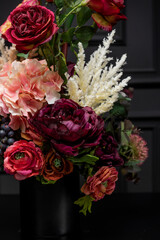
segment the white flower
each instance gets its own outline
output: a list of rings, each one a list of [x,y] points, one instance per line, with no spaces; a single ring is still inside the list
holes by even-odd
[[[118,101],[119,92],[126,86],[128,82],[131,78],[130,77],[124,78],[126,79],[120,80],[123,74],[122,67],[125,63],[126,59],[126,54],[122,55],[120,60],[117,59],[114,67],[111,63],[109,67],[108,65],[112,58],[105,56],[111,52],[109,49],[110,44],[114,42],[113,37],[115,33],[114,29],[108,36],[108,38],[103,40],[103,46],[99,46],[97,50],[90,56],[90,60],[86,65],[85,60],[85,56],[83,47],[81,43],[79,43],[79,47],[78,60],[75,66],[75,70],[76,74],[68,79],[67,85],[69,94],[71,99],[78,103],[82,106],[87,106],[92,107],[97,114],[101,114],[108,111],[112,109],[114,102]]]

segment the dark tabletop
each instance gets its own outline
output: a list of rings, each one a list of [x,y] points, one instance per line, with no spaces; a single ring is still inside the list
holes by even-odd
[[[112,194],[112,196],[106,198],[93,205],[92,214],[86,217],[81,217],[81,224],[82,236],[78,231],[76,239],[91,240],[117,240],[121,239],[126,240],[156,240],[160,239],[160,194],[137,193],[135,194]],[[20,210],[19,206],[20,204],[18,195],[0,195],[0,240],[20,240]]]

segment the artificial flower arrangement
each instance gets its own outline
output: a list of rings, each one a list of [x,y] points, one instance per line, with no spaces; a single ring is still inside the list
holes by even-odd
[[[23,180],[34,176],[43,184],[54,184],[66,175],[72,173],[75,166],[78,166],[80,174],[84,176],[84,183],[81,189],[83,196],[74,203],[82,207],[81,212],[86,215],[87,211],[91,212],[92,202],[100,200],[106,195],[110,195],[114,191],[116,182],[118,178],[117,166],[127,178],[136,181],[138,172],[141,165],[148,156],[148,149],[138,130],[127,117],[132,94],[132,89],[126,87],[130,78],[121,79],[123,74],[122,68],[126,61],[126,53],[115,64],[111,64],[112,58],[107,55],[111,52],[109,48],[113,41],[115,30],[111,29],[118,21],[127,17],[120,12],[124,7],[124,0],[46,0],[46,2],[35,0],[23,0],[10,14],[6,21],[0,28],[1,35],[0,46],[1,53],[0,62],[0,151],[2,169],[8,174],[12,175],[18,180]],[[96,32],[98,28],[111,32],[94,53],[90,56],[90,60],[86,64],[84,50]],[[67,63],[67,57],[68,45],[77,57],[77,63]],[[6,48],[4,39],[13,44]],[[76,20],[76,27],[72,24]]]

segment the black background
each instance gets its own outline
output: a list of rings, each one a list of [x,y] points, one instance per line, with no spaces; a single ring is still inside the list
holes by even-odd
[[[125,0],[126,6],[125,13],[129,19],[125,22],[119,22],[116,27],[116,42],[112,48],[114,58],[119,57],[124,53],[127,53],[128,59],[125,68],[125,75],[130,75],[132,78],[130,86],[134,87],[134,96],[131,107],[130,118],[134,124],[142,129],[143,136],[148,143],[149,149],[149,157],[144,164],[140,174],[141,180],[137,185],[127,182],[120,178],[117,186],[116,193],[95,204],[93,214],[86,218],[82,218],[82,227],[85,232],[85,236],[83,239],[100,239],[143,239],[147,240],[157,238],[160,234],[159,200],[160,184],[160,90],[160,22],[159,18],[160,14],[160,2],[157,0]],[[19,223],[19,183],[10,176],[0,175],[0,239],[18,239]],[[7,0],[1,2],[0,9],[0,25],[4,22],[9,14],[21,1],[15,0]],[[99,31],[90,44],[87,50],[87,56],[89,56],[107,34],[106,32]],[[68,59],[73,61],[74,57],[70,53]]]

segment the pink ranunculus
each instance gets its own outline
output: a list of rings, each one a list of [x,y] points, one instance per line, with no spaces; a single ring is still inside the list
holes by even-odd
[[[90,175],[87,179],[87,182],[82,186],[81,190],[84,194],[89,195],[94,198],[95,201],[97,201],[101,199],[106,195],[111,195],[115,188],[115,183],[118,179],[118,174],[117,170],[113,167],[104,166],[100,168],[92,177]]]
[[[9,114],[10,112],[14,117],[15,115],[29,117],[33,115],[38,110],[42,107],[45,102],[52,104],[61,97],[59,93],[57,93],[61,90],[61,86],[63,81],[57,72],[51,71],[48,69],[47,64],[43,61],[39,61],[36,59],[27,59],[21,62],[15,61],[11,64],[7,63],[0,72],[0,111],[1,115]]]
[[[4,154],[4,169],[7,174],[14,175],[15,179],[19,180],[23,180],[30,177],[34,176],[39,175],[43,165],[44,161],[43,155],[41,149],[35,146],[36,145],[32,142],[28,142],[24,140],[21,140],[16,142],[12,145],[8,147]]]
[[[54,22],[55,18],[54,13],[45,7],[40,5],[38,5],[37,1],[29,0],[31,1],[25,1],[11,12],[6,22],[1,26],[0,31],[2,33],[2,37],[3,37],[10,42],[16,45],[17,50],[21,52],[27,52],[37,47],[42,44],[51,40],[53,36],[58,30],[58,26]]]
[[[88,7],[95,11],[97,13],[93,13],[92,16],[93,19],[96,23],[98,27],[103,29],[104,30],[111,31],[113,26],[120,20],[126,19],[126,16],[120,13],[120,10],[124,8],[124,0],[89,0],[88,3]]]

